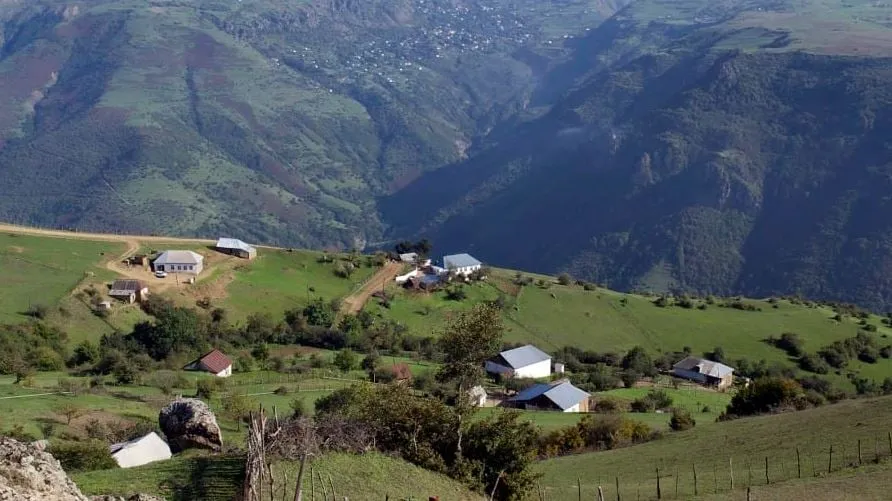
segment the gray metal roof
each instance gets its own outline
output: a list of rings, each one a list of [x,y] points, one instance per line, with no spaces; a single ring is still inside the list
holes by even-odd
[[[414,262],[418,256],[417,253],[411,252],[413,253],[405,253],[399,254],[400,260],[404,262]]]
[[[504,351],[499,354],[502,359],[513,369],[517,369],[531,365],[542,361],[551,359],[551,356],[532,345],[526,345],[510,350]]]
[[[678,369],[697,372],[712,377],[720,378],[733,373],[734,369],[726,365],[716,362],[696,357],[689,356],[674,365],[673,368]]]
[[[567,380],[555,381],[557,382],[538,384],[522,391],[512,398],[511,401],[520,402],[529,401],[539,397],[544,396],[551,401],[558,407],[564,410],[571,408],[590,396],[590,394],[574,386]]]
[[[256,249],[252,246],[238,239],[230,238],[219,238],[216,244],[216,248],[228,249],[232,249],[243,250],[247,252],[254,252]]]
[[[112,444],[109,447],[110,453],[114,454],[118,452],[123,449],[129,448],[137,445],[141,442],[147,439],[155,438],[159,441],[164,442],[155,432],[150,432],[149,434],[138,437],[129,441]]]
[[[195,265],[203,262],[203,256],[192,251],[178,250],[169,250],[162,253],[154,262],[154,264],[166,265],[167,264],[191,264]]]
[[[463,254],[448,255],[443,258],[444,266],[447,269],[468,267],[477,266],[482,264],[479,260],[466,253],[461,253]]]

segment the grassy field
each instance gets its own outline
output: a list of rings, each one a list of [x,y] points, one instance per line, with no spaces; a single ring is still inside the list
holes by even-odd
[[[577,478],[582,479],[583,486],[591,493],[600,482],[608,489],[607,498],[612,499],[615,494],[614,479],[619,476],[624,499],[641,488],[642,499],[652,499],[656,491],[655,469],[660,467],[663,492],[673,491],[677,474],[680,497],[691,497],[693,493],[693,467],[698,470],[700,493],[713,492],[717,483],[720,491],[727,490],[730,481],[729,458],[732,462],[737,486],[765,485],[765,458],[768,458],[769,479],[773,482],[794,478],[797,474],[796,448],[800,448],[803,476],[826,473],[829,461],[829,447],[833,446],[833,471],[857,461],[857,442],[862,439],[864,461],[873,460],[876,446],[882,456],[890,456],[888,434],[892,429],[887,419],[892,412],[892,398],[856,400],[794,413],[751,418],[696,428],[690,431],[667,434],[664,438],[637,446],[610,451],[569,456],[540,462],[541,482],[550,499],[575,499]]]
[[[312,298],[321,297],[327,300],[346,296],[360,284],[377,271],[377,267],[368,266],[363,257],[363,265],[358,268],[350,278],[340,278],[333,273],[338,257],[334,263],[321,263],[317,261],[323,253],[307,251],[292,251],[261,249],[257,259],[235,269],[231,282],[226,285],[222,297],[221,305],[231,312],[231,317],[235,320],[244,319],[248,314],[256,312],[266,312],[280,319],[285,311],[306,303]]]
[[[104,276],[110,273],[101,266],[104,261],[124,251],[124,245],[119,243],[39,237],[4,233],[0,235],[0,265],[3,271],[3,277],[0,281],[0,323],[18,323],[25,319],[24,313],[32,305],[55,306],[86,277],[88,273]]]
[[[234,498],[240,486],[240,479],[243,474],[243,460],[239,458],[213,457],[182,458],[125,470],[106,470],[74,475],[74,480],[86,495],[114,493],[119,494],[148,493],[165,496],[172,501],[228,501]],[[397,459],[375,454],[356,455],[340,454],[327,454],[312,461],[310,465],[317,479],[320,474],[327,482],[330,475],[338,495],[358,500],[375,499],[425,499],[435,495],[444,500],[457,501],[479,499],[479,495],[474,495],[457,482]],[[297,465],[288,461],[274,465],[275,475],[278,481],[284,471],[290,482],[288,488],[292,493]],[[304,500],[315,497],[310,493],[312,484],[308,470],[304,480]],[[316,495],[322,497],[321,482],[315,482]],[[281,499],[281,490],[277,490],[277,499]]]

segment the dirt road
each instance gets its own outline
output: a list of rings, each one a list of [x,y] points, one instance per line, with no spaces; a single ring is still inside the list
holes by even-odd
[[[48,236],[64,238],[109,241],[122,241],[126,242],[139,241],[176,242],[209,243],[214,243],[217,241],[208,239],[185,238],[154,236],[128,235],[122,235],[95,233],[84,233],[60,230],[56,230],[36,228],[14,225],[0,223],[0,232],[7,232],[21,234],[26,234]]]
[[[381,290],[383,286],[392,283],[403,267],[403,263],[397,262],[389,262],[377,272],[356,292],[347,297],[343,300],[341,312],[348,314],[355,314],[362,310],[363,307],[374,292]]]

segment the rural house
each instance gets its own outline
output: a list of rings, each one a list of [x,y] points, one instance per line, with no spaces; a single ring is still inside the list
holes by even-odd
[[[447,272],[455,273],[456,275],[467,276],[482,268],[482,264],[480,261],[468,254],[464,253],[462,254],[448,255],[443,258],[444,267]]]
[[[161,271],[171,273],[185,273],[199,275],[203,269],[203,263],[204,257],[196,252],[181,250],[169,250],[164,252],[152,262],[155,272]]]
[[[110,453],[117,463],[122,468],[126,468],[144,465],[152,462],[170,459],[172,455],[168,444],[158,435],[154,431],[144,436],[127,442],[114,444],[110,446]]]
[[[256,248],[238,239],[230,238],[219,238],[215,247],[220,252],[232,255],[250,260],[255,258],[257,253]]]
[[[555,410],[563,412],[588,412],[590,394],[572,385],[567,379],[547,383],[537,384],[520,392],[508,401],[508,405],[528,410]]]
[[[546,353],[531,345],[526,345],[521,347],[501,352],[498,356],[486,362],[485,367],[486,371],[492,374],[499,374],[503,376],[521,378],[543,378],[551,375],[551,357]]]
[[[219,350],[215,349],[186,365],[183,370],[201,371],[208,372],[219,377],[229,377],[232,373],[232,361]]]
[[[733,382],[733,373],[734,369],[726,365],[700,358],[689,356],[677,363],[673,367],[672,374],[677,377],[690,380],[708,386],[715,387],[721,390],[725,389],[731,386]]]
[[[141,281],[133,279],[121,279],[113,281],[108,294],[111,297],[130,303],[137,301],[143,301],[148,297],[149,291],[148,287]]]
[[[419,254],[413,252],[411,253],[405,253],[399,254],[400,261],[406,263],[415,263]]]

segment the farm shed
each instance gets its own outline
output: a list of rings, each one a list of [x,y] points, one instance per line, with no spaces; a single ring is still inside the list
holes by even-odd
[[[504,376],[520,378],[543,378],[551,375],[551,356],[532,345],[526,345],[521,347],[505,351],[485,363],[485,370],[492,374],[499,374]]]
[[[726,365],[716,362],[696,357],[689,356],[674,365],[672,372],[674,376],[693,381],[703,385],[715,387],[721,390],[730,387],[733,382],[733,373],[734,369]]]
[[[184,370],[199,371],[208,372],[218,377],[229,377],[232,373],[232,361],[224,354],[215,348],[201,357],[191,362],[184,367]]]
[[[153,262],[154,271],[161,271],[171,273],[185,273],[199,275],[203,269],[203,263],[204,257],[196,252],[181,250],[169,250],[164,252],[157,258]]]
[[[130,303],[137,301],[143,301],[148,297],[149,289],[147,285],[139,280],[131,279],[121,279],[113,281],[108,294],[111,297]]]
[[[256,248],[238,239],[230,238],[219,238],[215,246],[218,251],[224,253],[251,260],[255,258],[257,253]]]
[[[549,383],[537,384],[520,392],[508,401],[508,405],[529,410],[557,410],[563,412],[588,412],[590,394],[572,385],[567,379]]]
[[[154,431],[144,436],[127,442],[114,444],[110,446],[110,452],[112,456],[121,468],[126,468],[144,465],[152,462],[170,459],[172,455],[168,444],[158,435]]]

